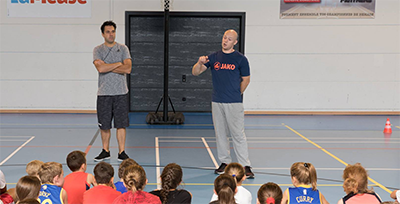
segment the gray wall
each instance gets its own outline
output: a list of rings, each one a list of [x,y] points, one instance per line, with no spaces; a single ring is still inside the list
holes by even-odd
[[[276,111],[400,111],[400,2],[396,0],[379,0],[376,4],[376,18],[371,20],[363,19],[323,20],[279,19],[280,2],[276,0],[174,0],[170,11],[233,11],[246,12],[246,44],[245,51],[251,65],[251,82],[244,97],[245,110]],[[111,19],[118,23],[117,42],[124,43],[125,11],[162,11],[163,7],[160,0],[93,0],[92,5],[92,18],[83,19],[41,18],[7,18],[7,0],[0,0],[1,9],[0,24],[1,35],[0,56],[1,73],[0,78],[0,109],[46,109],[95,110],[97,83],[97,73],[92,63],[92,49],[103,42],[99,29],[102,22]]]

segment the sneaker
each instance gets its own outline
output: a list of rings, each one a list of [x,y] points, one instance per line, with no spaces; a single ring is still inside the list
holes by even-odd
[[[247,179],[254,179],[254,174],[251,169],[253,169],[249,166],[245,166],[245,174]]]
[[[226,163],[221,163],[221,164],[218,169],[217,168],[214,172],[215,174],[219,174],[219,175],[224,173],[224,171],[227,165]]]
[[[119,155],[118,153],[118,160],[121,161],[122,161],[129,158],[129,156],[124,152],[126,151],[122,151]]]
[[[100,162],[98,161],[102,161],[106,159],[110,159],[110,152],[105,151],[107,150],[102,149],[102,151],[98,156],[94,158],[94,160]]]

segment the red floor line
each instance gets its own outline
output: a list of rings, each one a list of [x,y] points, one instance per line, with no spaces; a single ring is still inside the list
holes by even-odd
[[[85,151],[85,154],[87,154],[92,146],[93,145],[88,145]]]

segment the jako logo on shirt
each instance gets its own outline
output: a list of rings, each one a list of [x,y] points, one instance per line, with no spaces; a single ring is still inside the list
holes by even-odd
[[[214,68],[217,72],[220,68],[221,69],[234,70],[236,68],[234,64],[222,64],[219,62],[215,62],[214,64]]]
[[[11,0],[11,3],[20,4],[32,4],[36,3],[47,4],[45,3],[54,4],[73,4],[77,3],[81,4],[85,4],[88,2],[85,0]]]

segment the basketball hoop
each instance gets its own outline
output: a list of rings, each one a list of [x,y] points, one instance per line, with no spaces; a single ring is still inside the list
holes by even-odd
[[[162,2],[164,6],[164,80],[163,95],[161,99],[155,112],[150,112],[146,117],[146,122],[149,124],[174,124],[179,125],[184,123],[185,119],[183,113],[175,111],[171,98],[169,96],[168,86],[169,74],[169,34],[170,12],[169,12],[171,0],[163,0]],[[163,101],[163,113],[158,113],[159,107]],[[173,112],[168,112],[168,102],[170,102]]]

